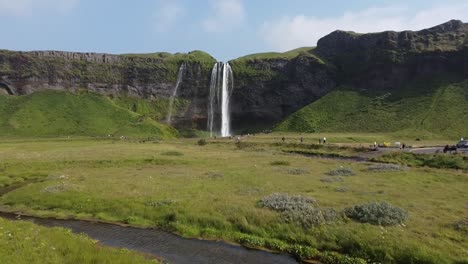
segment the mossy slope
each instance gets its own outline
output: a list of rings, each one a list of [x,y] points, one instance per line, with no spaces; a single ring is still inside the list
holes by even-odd
[[[402,135],[413,136],[441,136],[458,137],[468,134],[468,128],[466,121],[468,114],[468,80],[460,83],[452,84],[441,83],[428,86],[421,84],[411,84],[409,89],[404,88],[394,93],[386,93],[376,94],[359,92],[355,89],[346,88],[342,87],[333,91],[325,96],[300,110],[288,117],[275,128],[276,131],[325,132],[395,132]],[[418,92],[426,89],[425,93]]]
[[[0,96],[0,133],[4,136],[68,136],[72,135],[89,136],[106,136],[110,134],[117,136],[133,136],[165,138],[174,137],[177,132],[173,129],[159,123],[148,117],[136,113],[123,108],[106,97],[94,94],[87,94],[77,95],[66,92],[50,91],[44,91],[25,96]]]

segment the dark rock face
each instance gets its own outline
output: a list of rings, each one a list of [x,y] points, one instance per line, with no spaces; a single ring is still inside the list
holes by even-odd
[[[324,95],[336,86],[335,75],[333,69],[317,60],[317,58],[303,54],[291,60],[284,59],[252,60],[244,62],[239,62],[233,61],[231,64],[233,68],[235,83],[235,87],[231,100],[232,104],[231,106],[233,127],[237,130],[244,131],[253,131],[268,128],[290,114],[294,112]]]
[[[438,26],[420,31],[388,32],[365,34],[357,34],[352,32],[336,31],[319,40],[315,53],[337,67],[338,81],[344,84],[376,91],[390,90],[403,85],[410,80],[427,78],[437,76],[449,75],[461,78],[466,78],[468,39],[468,25],[458,21],[454,20]]]
[[[405,83],[418,79],[428,79],[440,76],[462,80],[468,78],[468,24],[453,20],[441,25],[420,31],[388,32],[365,34],[359,34],[351,32],[336,31],[321,39],[315,49],[301,52],[295,57],[282,56],[241,58],[230,62],[234,73],[234,89],[231,100],[232,126],[235,131],[252,131],[269,128],[290,114],[311,103],[338,86],[348,86],[368,92],[382,92],[403,87]],[[50,51],[38,52],[13,52],[0,50],[0,94],[18,95],[27,94],[46,89],[77,91],[83,89],[107,95],[126,95],[149,99],[169,97],[174,86],[180,64],[186,62],[187,68],[178,96],[190,102],[185,112],[174,117],[174,124],[179,127],[206,129],[207,113],[211,70],[216,61],[210,55],[171,55],[163,54],[131,55],[117,55]]]

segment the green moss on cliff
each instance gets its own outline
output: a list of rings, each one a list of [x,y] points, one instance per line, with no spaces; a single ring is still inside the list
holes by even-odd
[[[428,81],[426,86],[419,84],[413,84],[410,89],[402,89],[398,92],[379,94],[362,93],[355,90],[343,88],[332,92],[288,117],[275,128],[276,131],[319,132],[394,132],[398,134],[417,137],[426,136],[446,136],[459,137],[468,134],[468,127],[465,122],[468,115],[468,81],[455,84],[440,83],[433,86]],[[421,92],[426,88],[426,93]]]
[[[142,99],[133,97],[125,96],[119,96],[111,98],[111,99],[116,105],[120,107],[138,114],[143,116],[148,117],[154,120],[164,120],[168,114],[169,104],[169,99],[164,98],[160,98],[155,100]],[[177,115],[177,113],[181,112],[187,108],[189,104],[188,100],[179,99],[175,99],[173,106],[173,115]]]
[[[81,86],[85,87],[88,83],[109,85],[116,84],[142,85],[150,83],[175,82],[180,66],[183,62],[199,67],[202,72],[209,72],[216,60],[207,53],[200,51],[194,51],[186,54],[182,53],[173,54],[167,53],[134,54],[114,55],[90,54],[90,59],[84,59],[80,56],[88,55],[83,53],[76,53],[76,58],[68,58],[69,54],[64,55],[58,52],[54,55],[39,55],[29,52],[19,52],[4,50],[0,50],[0,76],[7,76],[12,80],[33,78],[54,80],[62,80],[72,82],[80,82]],[[104,62],[106,56],[112,59],[108,61]]]
[[[296,57],[300,55],[301,53],[306,54],[310,54],[310,56],[314,56],[313,53],[314,47],[301,47],[303,48],[299,48],[282,53],[276,52],[261,53],[253,54],[241,57],[235,60],[236,61],[249,60],[254,60],[273,59],[291,59]]]
[[[177,131],[159,123],[150,118],[127,110],[118,106],[106,97],[94,94],[75,95],[67,92],[47,91],[24,96],[0,96],[0,132],[2,136],[67,136],[71,135],[94,136],[106,136],[110,134],[117,136],[127,136],[169,138],[176,136]]]

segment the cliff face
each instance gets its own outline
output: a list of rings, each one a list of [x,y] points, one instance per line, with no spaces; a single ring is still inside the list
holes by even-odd
[[[187,54],[172,54],[161,53],[141,55],[119,55],[49,51],[22,52],[0,51],[0,92],[12,95],[21,95],[43,90],[65,90],[75,92],[82,89],[106,95],[125,95],[148,99],[161,98],[166,98],[170,96],[174,87],[179,67],[183,63],[187,64],[186,71],[184,75],[184,82],[179,91],[179,97],[189,101],[189,105],[185,112],[178,118],[179,122],[191,126],[193,121],[197,125],[199,117],[205,113],[211,67],[216,61],[207,54],[198,51]]]
[[[280,58],[242,60],[232,61],[231,64],[233,68],[235,83],[235,87],[232,97],[232,107],[231,105],[233,127],[243,130],[259,129],[268,128],[273,124],[279,121],[283,118],[324,95],[336,86],[335,75],[334,70],[319,59],[308,52],[304,52],[291,59]]]
[[[380,93],[401,89],[408,83],[418,80],[430,80],[436,78],[447,78],[460,81],[468,78],[468,25],[455,20],[438,26],[420,31],[388,32],[365,34],[359,34],[352,32],[336,31],[319,40],[318,45],[315,49],[303,50],[293,58],[274,58],[270,55],[263,58],[243,58],[232,62],[236,81],[233,99],[233,122],[235,126],[243,128],[274,124],[306,105],[311,103],[339,86],[353,87],[361,92]],[[277,54],[281,57],[286,55]]]
[[[316,54],[336,66],[339,83],[376,91],[389,90],[403,85],[410,80],[429,78],[436,76],[450,76],[463,79],[468,75],[468,24],[454,20],[432,28],[419,31],[389,32],[366,34],[357,34],[352,32],[336,31],[319,40],[316,50]]]
[[[316,48],[304,48],[285,53],[250,55],[230,62],[234,73],[234,89],[231,101],[232,123],[234,130],[242,131],[269,128],[290,114],[315,101],[339,86],[348,86],[366,92],[384,92],[402,88],[407,83],[416,80],[440,77],[461,80],[468,78],[468,25],[458,21],[449,22],[423,31],[386,32],[367,34],[340,31],[336,31],[321,39]],[[119,55],[60,52],[22,52],[0,51],[0,93],[15,95],[27,94],[46,89],[66,90],[75,91],[84,89],[108,95],[126,95],[149,99],[169,97],[174,87],[179,67],[183,62],[187,64],[185,76],[177,96],[189,102],[187,110],[174,117],[176,127],[187,127],[206,128],[210,76],[215,60],[210,55],[198,51],[187,54],[173,54],[161,53],[137,55]]]

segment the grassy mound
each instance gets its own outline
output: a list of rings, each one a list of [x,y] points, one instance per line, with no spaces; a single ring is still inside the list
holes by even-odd
[[[46,91],[24,96],[0,96],[0,133],[4,136],[68,136],[72,135],[89,136],[106,136],[110,134],[117,136],[129,136],[148,137],[167,138],[174,137],[177,132],[173,129],[159,123],[150,118],[128,110],[121,107],[106,97],[94,94],[87,94],[77,95],[66,92],[50,91]]]
[[[306,54],[310,56],[316,56],[312,53],[314,49],[313,47],[301,47],[303,48],[299,48],[285,52],[282,53],[278,52],[271,52],[252,54],[238,58],[234,61],[239,61],[263,59],[290,59],[294,58],[298,56],[302,53],[302,54]]]
[[[332,92],[290,116],[276,127],[275,131],[318,132],[395,132],[403,136],[419,137],[432,136],[458,137],[468,134],[468,127],[464,121],[468,115],[468,81],[456,84],[431,84],[415,83],[392,93],[375,94],[359,92],[354,89],[341,88]]]

